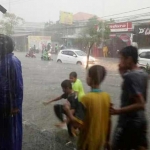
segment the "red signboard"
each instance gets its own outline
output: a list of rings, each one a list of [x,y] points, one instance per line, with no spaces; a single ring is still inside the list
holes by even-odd
[[[116,32],[127,31],[131,31],[133,29],[132,26],[132,22],[124,22],[122,23],[117,23],[111,24],[109,25],[111,32]]]

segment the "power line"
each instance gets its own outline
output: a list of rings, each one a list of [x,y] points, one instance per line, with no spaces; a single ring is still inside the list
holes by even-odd
[[[111,18],[112,19],[115,21],[119,20],[120,19],[131,19],[131,17],[138,18],[142,17],[146,17],[150,15],[150,12],[145,12],[147,13],[138,14],[127,16],[123,16]],[[81,21],[81,23],[85,23],[89,21],[89,19],[87,20],[76,21],[80,23]],[[110,19],[105,19],[107,20],[103,20],[106,21],[110,21]],[[93,21],[95,21],[94,19]],[[91,21],[92,21],[92,20],[91,19]]]
[[[124,16],[120,17],[112,18],[113,19],[116,21],[118,20],[125,19],[130,20],[131,18],[135,18],[146,17],[150,15],[150,12],[148,12],[141,14],[137,14],[129,16]]]
[[[83,28],[87,27],[86,23],[85,25],[74,25],[76,24],[70,25],[65,25],[61,24],[61,25],[57,27],[53,27],[46,30],[45,31],[49,30],[47,31],[52,31],[61,30],[61,29],[65,30],[68,29],[66,30],[70,29]],[[142,16],[146,16],[145,14],[147,13],[143,13],[143,14],[140,15]],[[150,14],[150,12],[148,12],[147,15],[148,17],[149,15],[148,14]],[[132,17],[130,16],[124,16],[127,17]],[[135,15],[131,16],[134,17],[134,16]],[[139,15],[138,13],[137,15]],[[120,18],[119,16],[118,18]],[[123,17],[122,18],[123,20]],[[49,25],[49,27],[50,27],[50,26]]]
[[[102,18],[114,16],[124,14],[133,12],[142,10],[150,8],[150,6],[142,8],[129,11],[125,12],[119,13],[114,14],[101,17]],[[10,4],[14,3],[23,2],[28,2],[33,0],[16,0],[11,2],[10,0],[8,2],[4,2],[4,3],[2,1],[3,4],[6,3],[10,3]]]
[[[84,28],[88,26],[86,25],[80,25],[80,26],[73,24],[73,26],[67,26],[68,25],[61,27],[59,27],[55,28],[57,27],[50,29],[47,30],[56,30],[59,29],[57,30],[61,29],[65,29],[67,27],[67,29],[80,28]],[[150,15],[150,12],[146,12],[148,13],[138,14],[130,16],[128,16],[118,17],[118,18],[123,19],[131,19],[131,16],[133,19],[133,17],[137,19],[138,18],[143,16],[146,17]],[[135,20],[136,21],[134,18],[133,22]],[[114,18],[114,19],[118,19],[116,18]],[[127,18],[127,17],[128,17],[129,18]]]
[[[138,11],[150,8],[150,6],[148,7],[142,8],[134,10],[133,10],[126,12],[119,13],[106,16],[101,17],[101,18],[105,18],[119,15],[129,13]],[[110,18],[115,20],[119,18],[122,19],[129,19],[132,17],[139,17],[143,15],[141,14],[135,14],[137,15],[127,16],[123,16],[115,18]],[[18,4],[18,2],[28,2],[32,0],[16,0],[11,2],[10,0],[8,1],[9,5],[13,3],[14,5],[15,3]],[[90,19],[84,20],[76,21],[80,23],[80,22],[84,22],[83,23],[88,21]],[[146,13],[142,14],[144,15],[148,14]],[[126,18],[129,17],[130,17],[130,18]],[[107,19],[106,21],[108,21]]]
[[[102,18],[114,16],[124,14],[133,12],[142,10],[150,8],[150,6],[148,7],[138,9],[125,12],[119,13],[120,14],[116,13],[118,14],[114,14],[106,16],[100,17]]]
[[[34,1],[32,0],[14,0],[16,1],[4,2],[0,2],[3,4],[8,4],[8,3],[12,4],[16,4],[20,3]]]

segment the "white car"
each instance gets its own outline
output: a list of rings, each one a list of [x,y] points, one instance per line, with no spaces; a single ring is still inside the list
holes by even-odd
[[[143,68],[147,68],[146,67],[148,64],[150,67],[150,49],[139,49],[138,60],[139,67]]]
[[[84,52],[80,50],[68,49],[64,49],[66,50],[61,50],[58,55],[57,58],[57,62],[60,63],[70,63],[74,64],[85,65],[87,62],[87,54]],[[94,58],[90,56],[89,59],[89,64],[95,64],[95,58]]]

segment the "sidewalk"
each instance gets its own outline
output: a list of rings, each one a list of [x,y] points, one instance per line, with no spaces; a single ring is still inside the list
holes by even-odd
[[[102,60],[110,62],[118,63],[118,58],[114,58],[106,57],[108,58],[100,57],[96,57],[96,59],[95,57],[96,61],[101,61]]]
[[[96,59],[96,64],[98,64],[104,66],[107,70],[109,72],[113,72],[118,74],[118,62],[119,62],[118,58],[107,58],[99,57],[97,58]]]

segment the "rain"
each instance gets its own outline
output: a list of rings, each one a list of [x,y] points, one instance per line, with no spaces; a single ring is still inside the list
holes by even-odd
[[[114,135],[118,126],[118,118],[123,114],[114,115],[112,112],[115,107],[117,111],[122,105],[122,93],[124,89],[125,82],[125,78],[119,71],[119,65],[123,48],[128,47],[138,50],[138,60],[137,67],[141,72],[146,74],[148,78],[147,82],[141,77],[138,84],[137,81],[134,86],[139,90],[139,84],[144,84],[141,89],[144,102],[144,108],[138,108],[128,114],[144,111],[142,119],[145,118],[149,123],[150,115],[150,94],[149,90],[150,82],[150,7],[150,1],[131,0],[122,1],[124,0],[78,0],[74,1],[64,0],[37,0],[0,0],[0,119],[2,120],[0,124],[0,149],[5,150],[59,150],[63,149],[68,150],[78,150],[78,142],[80,135],[80,126],[76,130],[76,136],[70,136],[69,133],[68,123],[71,119],[67,115],[66,110],[69,106],[69,97],[65,98],[62,96],[65,92],[62,86],[62,82],[66,80],[71,83],[74,92],[80,104],[84,105],[84,116],[87,111],[85,106],[80,99],[79,92],[73,88],[74,81],[70,81],[71,77],[70,73],[75,72],[84,89],[85,95],[92,91],[92,86],[88,83],[89,69],[96,65],[103,66],[106,70],[106,76],[98,89],[103,92],[107,92],[110,96],[111,101],[110,108],[111,117],[110,146],[114,143]],[[55,110],[55,105],[61,105],[63,110],[63,115],[64,125],[57,125],[62,122]],[[148,123],[146,136],[149,137],[149,131],[150,127]],[[5,126],[7,130],[13,130],[9,132],[2,133]],[[146,84],[147,97],[143,94]],[[134,99],[129,105],[138,102]],[[7,119],[7,106],[10,112]],[[150,144],[149,138],[147,143]],[[9,134],[8,138],[5,134]],[[13,65],[15,61],[16,65]],[[12,144],[13,142],[18,144]]]

